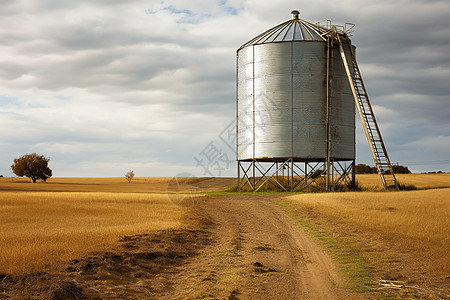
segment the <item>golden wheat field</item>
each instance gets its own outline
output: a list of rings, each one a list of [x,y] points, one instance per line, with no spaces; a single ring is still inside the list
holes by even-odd
[[[404,191],[382,191],[381,181],[377,174],[361,174],[356,176],[359,186],[369,191],[355,192],[308,194],[303,194],[286,197],[287,200],[293,202],[300,207],[313,211],[317,214],[332,220],[349,224],[362,229],[386,236],[395,236],[397,240],[409,248],[422,247],[438,253],[444,253],[450,250],[450,174],[397,174],[396,177],[400,184],[414,186],[418,190]],[[450,258],[445,261],[448,266]]]
[[[104,248],[118,240],[121,236],[179,227],[186,211],[176,204],[178,200],[186,197],[182,193],[196,194],[211,189],[219,189],[235,179],[196,178],[140,177],[133,179],[131,183],[122,178],[51,178],[45,183],[40,182],[33,184],[28,178],[0,178],[0,248],[0,273],[19,273],[35,271],[49,264],[54,264],[60,260],[66,260]]]
[[[414,185],[418,189],[428,189],[443,188],[450,187],[450,173],[442,173],[440,174],[434,173],[430,174],[397,174],[395,175],[399,183],[403,185]],[[382,187],[379,175],[377,174],[356,174],[356,180],[360,187],[372,190],[382,190]]]
[[[92,251],[99,251],[109,247],[124,235],[136,234],[181,226],[187,210],[177,205],[177,197],[184,198],[185,194],[224,189],[236,181],[232,178],[161,178],[135,178],[130,184],[123,178],[52,178],[46,183],[32,183],[26,178],[0,178],[0,273],[21,273],[35,271],[45,266],[84,255]],[[401,184],[413,184],[418,188],[424,190],[397,192],[362,192],[303,194],[285,195],[287,199],[302,207],[313,209],[318,213],[372,230],[376,228],[383,234],[395,234],[405,243],[413,243],[418,240],[440,253],[449,247],[450,194],[450,174],[409,174],[397,176]],[[379,177],[373,174],[357,176],[360,186],[375,190],[381,187]]]
[[[403,281],[406,277],[411,282],[424,286],[420,291],[426,294],[436,293],[448,296],[448,271],[450,267],[450,194],[450,188],[434,188],[425,190],[376,192],[360,192],[301,194],[284,197],[280,201],[284,206],[288,205],[298,220],[317,226],[331,233],[333,237],[345,243],[353,253],[357,253],[371,264],[375,268],[378,278]],[[431,297],[421,295],[426,299],[436,299]]]
[[[182,223],[186,210],[177,205],[189,194],[197,194],[204,191],[221,189],[235,180],[231,178],[223,178],[219,180],[211,178],[137,177],[130,183],[124,178],[51,178],[46,183],[38,182],[34,184],[28,178],[0,178],[0,252],[0,273],[21,273],[35,271],[45,266],[84,255],[92,251],[106,249],[123,236],[171,228],[178,228]]]
[[[68,260],[88,253],[94,250],[102,250],[126,235],[148,232],[180,226],[185,210],[173,204],[165,194],[114,193],[104,192],[18,192],[2,191],[0,202],[0,246],[2,250],[0,254],[0,273],[19,273],[35,271],[49,264],[54,264],[61,260]]]
[[[350,223],[356,224],[360,228],[376,229],[387,234],[393,234],[408,238],[419,239],[435,245],[450,245],[450,188],[439,189],[392,192],[357,192],[335,193],[305,194],[290,196],[286,198],[321,214]]]
[[[232,184],[236,180],[233,178],[206,178],[184,177],[135,177],[130,184],[125,178],[113,177],[90,178],[88,177],[61,177],[59,178],[51,178],[45,183],[38,182],[34,185],[29,178],[0,178],[0,191],[45,191],[88,192],[143,193],[191,193],[215,190],[219,190]]]

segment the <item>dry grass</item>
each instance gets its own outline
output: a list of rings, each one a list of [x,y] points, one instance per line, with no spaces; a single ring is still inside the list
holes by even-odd
[[[292,196],[287,199],[310,208],[324,215],[355,224],[360,228],[376,229],[386,233],[400,235],[406,238],[416,238],[436,244],[450,244],[450,189],[436,189],[432,190],[425,190],[398,192],[359,192],[337,193],[305,194]]]
[[[38,270],[46,265],[54,265],[59,260],[68,260],[84,255],[91,251],[105,249],[122,236],[177,227],[181,224],[185,210],[175,204],[182,204],[188,199],[184,193],[195,193],[222,188],[234,182],[234,178],[183,178],[161,177],[137,177],[130,183],[124,178],[51,178],[45,183],[40,182],[33,184],[28,178],[0,178],[0,248],[0,273],[24,273]]]
[[[357,192],[337,193],[301,194],[285,197],[281,202],[290,207],[296,217],[305,222],[310,222],[330,233],[337,239],[346,244],[374,265],[378,276],[383,279],[400,280],[407,280],[431,290],[435,293],[447,293],[441,290],[446,284],[448,288],[448,271],[450,267],[450,199],[450,188],[393,192]]]
[[[450,188],[450,173],[445,173],[443,174],[396,174],[396,177],[399,183],[405,185],[414,185],[416,188],[421,189],[446,188]],[[378,174],[357,174],[356,179],[360,187],[365,188],[372,190],[382,190],[381,180]]]
[[[184,193],[210,191],[222,189],[234,183],[236,179],[232,178],[215,178],[201,177],[197,178],[193,177],[188,178],[172,177],[135,177],[130,183],[123,177],[87,178],[74,177],[74,178],[65,177],[50,178],[46,183],[38,182],[34,184],[27,178],[0,178],[0,191],[56,191],[79,192],[105,192],[128,193]]]
[[[119,239],[121,236],[179,227],[186,210],[172,203],[166,194],[118,193],[103,192],[99,193],[87,192],[25,192],[1,191],[0,198],[0,260],[0,273],[24,273],[38,270],[47,265],[51,266],[62,260],[68,260],[82,256],[93,250],[103,250]]]

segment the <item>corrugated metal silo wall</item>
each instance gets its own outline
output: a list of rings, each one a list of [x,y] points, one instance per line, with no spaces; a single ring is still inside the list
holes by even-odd
[[[255,122],[255,158],[276,158],[291,157],[292,153],[292,127],[291,98],[292,91],[291,76],[291,58],[292,56],[291,43],[268,43],[270,44],[254,45],[254,70]]]
[[[253,47],[249,46],[240,50],[237,57],[237,131],[237,159],[240,160],[253,159],[253,141],[254,143],[253,134],[254,130],[253,119],[253,84],[254,80],[253,71]]]
[[[293,125],[294,157],[303,159],[314,160],[312,159],[323,160],[326,156],[326,55],[326,42],[302,41],[304,42],[293,42],[293,56],[292,60],[293,70],[292,75],[294,85],[293,106],[293,110],[294,120]]]
[[[237,140],[238,160],[295,158],[301,160],[325,160],[326,153],[326,42],[300,41],[253,45],[240,49],[237,56],[238,135]],[[354,125],[355,113],[354,102],[343,65],[338,52],[334,54],[334,95],[332,109],[331,131],[332,135],[332,157],[342,159],[354,159]]]
[[[342,160],[351,159],[355,159],[355,103],[346,72],[340,54],[338,45],[333,48],[333,97],[332,101],[331,134],[331,157]],[[341,36],[343,43],[345,53],[347,58],[347,62],[353,76],[353,70],[350,51],[345,41],[343,36]]]

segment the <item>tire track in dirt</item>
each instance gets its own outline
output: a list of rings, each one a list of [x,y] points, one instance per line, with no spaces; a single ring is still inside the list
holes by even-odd
[[[343,281],[337,271],[331,258],[304,232],[292,224],[292,220],[271,201],[272,195],[246,195],[244,196],[211,196],[203,197],[198,200],[198,211],[214,224],[211,237],[213,243],[202,249],[200,254],[179,267],[171,279],[173,289],[164,295],[160,295],[160,299],[192,299],[201,298],[230,299],[367,299],[369,295],[353,294],[343,288]]]

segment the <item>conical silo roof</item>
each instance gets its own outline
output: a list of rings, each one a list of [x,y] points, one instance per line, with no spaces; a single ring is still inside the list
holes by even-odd
[[[293,18],[274,27],[264,32],[241,46],[238,50],[251,45],[255,45],[279,42],[308,41],[325,41],[327,33],[330,31],[326,29],[298,18],[298,11],[292,11]]]

